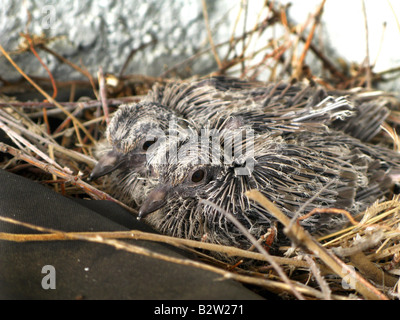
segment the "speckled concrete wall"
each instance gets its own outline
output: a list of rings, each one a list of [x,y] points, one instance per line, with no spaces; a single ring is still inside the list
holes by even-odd
[[[0,43],[9,51],[16,50],[20,41],[19,32],[23,32],[27,27],[31,34],[40,34],[44,32],[47,37],[57,37],[48,46],[76,64],[82,63],[94,75],[101,65],[105,72],[118,73],[131,50],[156,39],[157,43],[137,52],[126,70],[127,75],[132,73],[158,76],[166,69],[192,55],[200,49],[209,46],[203,16],[201,0],[132,0],[128,1],[108,0],[72,0],[68,1],[50,0],[0,0]],[[325,51],[334,62],[338,56],[350,62],[362,63],[366,54],[364,18],[360,1],[336,0],[327,0],[323,16]],[[400,1],[385,1],[365,0],[369,29],[370,61],[376,63],[374,71],[380,71],[400,66]],[[242,0],[207,0],[207,6],[215,43],[228,40]],[[313,13],[322,0],[292,0],[292,5],[289,11],[291,19],[298,22],[304,22],[311,11]],[[82,78],[80,74],[48,54],[42,53],[42,57],[57,79]],[[18,64],[29,74],[40,76],[48,75],[31,52],[13,56]],[[215,61],[210,53],[195,60],[195,64],[190,66],[195,74],[206,73],[216,67]],[[257,14],[264,1],[248,0],[249,8],[247,23],[247,30],[252,29]],[[0,56],[0,76],[4,79],[13,79],[19,76],[6,60]],[[398,77],[386,84],[387,89],[394,90],[400,88]],[[259,46],[264,45],[272,34],[266,34],[264,38],[259,39]],[[308,60],[313,68],[313,72],[318,72],[319,64],[314,64]],[[237,35],[242,29],[242,19],[238,24]],[[28,10],[31,15],[31,20],[28,26]],[[219,51],[223,57],[224,48]]]
[[[47,37],[58,37],[48,46],[75,63],[81,61],[94,74],[100,65],[108,72],[119,72],[131,50],[156,39],[157,43],[138,52],[132,60],[127,71],[149,75],[159,75],[165,66],[175,63],[197,51],[205,42],[206,38],[201,1],[193,0],[150,0],[114,1],[103,0],[45,1],[1,0],[0,9],[0,42],[6,50],[16,50],[20,41],[19,32],[24,32],[28,21],[28,10],[31,15],[31,21],[28,26],[29,32],[38,35],[44,32]],[[48,54],[41,54],[57,79],[63,78],[80,77],[78,73]],[[45,71],[31,53],[13,56],[28,74],[46,75]],[[4,58],[0,58],[0,71],[3,78],[10,79],[18,75]],[[215,62],[211,59],[204,59],[195,67],[197,72],[208,69]],[[215,11],[211,1],[208,7],[212,18]]]

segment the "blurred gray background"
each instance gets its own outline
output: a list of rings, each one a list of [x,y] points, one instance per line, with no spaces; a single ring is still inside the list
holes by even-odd
[[[118,74],[131,51],[155,40],[155,42],[138,51],[133,57],[124,74],[142,74],[152,76],[159,76],[167,69],[209,46],[204,20],[202,0],[133,0],[129,1],[103,0],[66,1],[48,0],[25,1],[21,0],[0,0],[0,44],[8,51],[17,51],[22,42],[19,33],[28,30],[30,34],[43,34],[52,39],[47,46],[74,63],[85,66],[94,76],[101,65],[105,72]],[[365,31],[361,0],[327,0],[322,20],[324,40],[327,54],[334,61],[340,57],[349,62],[363,63],[366,55]],[[370,61],[376,63],[373,71],[377,72],[400,66],[400,1],[385,1],[365,0],[368,21]],[[240,6],[246,1],[234,0],[206,1],[214,42],[217,44],[230,38]],[[39,50],[39,54],[48,66],[57,80],[83,78],[80,74],[54,57]],[[290,18],[295,22],[304,22],[310,13],[315,11],[321,0],[294,0],[289,10]],[[30,51],[19,54],[14,53],[12,57],[27,74],[47,77],[47,73]],[[215,60],[210,52],[194,60],[194,64],[189,65],[191,74],[205,74],[217,68]],[[248,0],[247,31],[253,27],[257,14],[265,1]],[[19,75],[4,57],[0,56],[0,78],[8,80],[18,79]],[[388,90],[399,89],[398,80],[394,79],[385,85]],[[236,32],[238,36],[243,30],[244,18],[242,14]],[[259,38],[254,46],[262,46],[267,38]],[[318,72],[318,66],[309,61],[314,72]],[[219,48],[220,56],[224,56],[224,48]],[[177,76],[186,76],[184,68]],[[272,34],[264,34],[268,38]]]

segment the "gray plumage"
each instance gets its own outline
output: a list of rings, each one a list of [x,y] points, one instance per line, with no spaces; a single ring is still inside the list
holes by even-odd
[[[299,126],[301,118],[305,126],[320,124],[328,126],[332,129],[342,131],[363,141],[370,141],[380,130],[380,126],[387,118],[391,110],[399,108],[399,102],[394,96],[386,92],[356,88],[349,90],[327,90],[313,83],[307,84],[297,83],[296,81],[265,84],[258,82],[249,82],[227,77],[215,77],[209,79],[191,82],[173,83],[163,86],[156,84],[144,100],[151,103],[158,103],[165,106],[167,110],[182,118],[195,120],[198,128],[222,115],[226,116],[233,113],[238,114],[247,112],[248,122],[252,122],[256,118],[261,118],[265,125],[260,131],[267,129],[272,130],[288,124]],[[320,103],[326,99],[330,102],[338,102],[335,108],[329,109]],[[296,129],[289,127],[289,132]]]
[[[157,137],[148,133],[159,130],[167,134],[171,122],[176,123],[179,131],[189,128],[197,130],[222,116],[227,117],[232,115],[242,124],[250,124],[259,133],[271,131],[286,135],[296,131],[317,131],[331,129],[344,130],[364,139],[369,139],[377,133],[388,112],[389,99],[382,95],[372,101],[364,93],[364,98],[371,106],[375,106],[375,100],[381,100],[375,114],[381,115],[379,120],[354,107],[352,101],[358,106],[362,106],[364,102],[358,98],[361,93],[351,93],[347,100],[338,92],[332,97],[324,90],[315,86],[287,83],[265,85],[257,82],[248,82],[226,77],[217,77],[209,79],[189,82],[171,83],[165,86],[155,85],[143,101],[136,104],[122,105],[111,120],[106,133],[107,141],[103,146],[101,155],[98,163],[90,175],[91,180],[104,175],[108,175],[104,182],[108,186],[107,190],[114,196],[133,206],[140,205],[157,182],[157,177],[146,162],[148,148],[157,141]],[[362,125],[371,128],[366,135],[367,130],[358,130]]]
[[[177,142],[177,150],[170,151],[165,144],[162,152],[167,154],[167,162],[160,161],[160,151],[152,154],[149,163],[159,175],[159,185],[151,192],[139,211],[139,215],[161,232],[173,236],[206,241],[245,248],[251,245],[248,239],[216,208],[201,203],[202,198],[233,214],[248,230],[257,239],[273,226],[274,220],[264,209],[249,200],[243,193],[251,189],[257,189],[282,210],[287,216],[292,217],[299,210],[300,217],[315,208],[334,208],[345,209],[354,214],[362,211],[389,191],[392,185],[391,172],[400,168],[400,159],[398,154],[388,149],[364,144],[359,140],[338,132],[308,132],[302,131],[283,135],[268,132],[256,136],[254,142],[254,153],[250,159],[242,155],[234,156],[227,161],[219,157],[215,158],[215,154],[211,148],[205,154],[201,144],[189,140]],[[300,222],[311,233],[335,230],[343,224],[344,217],[328,215],[315,215]],[[218,130],[220,144],[214,147],[223,150],[226,139],[237,137],[244,146],[248,139],[242,135],[245,126],[238,130],[227,130],[224,123]],[[237,169],[244,167],[249,160],[254,162],[254,168],[246,175],[237,175]],[[169,159],[169,154],[177,151],[181,156],[178,161]]]

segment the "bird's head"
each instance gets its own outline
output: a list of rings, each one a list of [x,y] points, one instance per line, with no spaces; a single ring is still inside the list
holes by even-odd
[[[187,135],[185,140],[179,139],[173,140],[169,137],[169,143],[164,143],[150,159],[149,163],[159,175],[159,185],[148,196],[139,211],[139,219],[165,206],[171,198],[175,203],[179,198],[184,201],[188,199],[197,200],[203,198],[207,198],[210,193],[226,187],[218,187],[238,176],[250,174],[253,164],[252,151],[249,147],[249,134],[239,120],[235,118],[230,118],[217,122],[215,129],[213,126],[204,128],[201,132],[193,131],[191,135]]]
[[[165,107],[159,104],[150,102],[142,102],[142,103],[122,105],[118,110],[107,128],[106,135],[108,141],[110,145],[110,150],[101,157],[88,179],[93,180],[110,173],[117,169],[134,171],[141,175],[147,174],[149,169],[146,165],[147,157],[150,150],[154,150],[165,135],[165,132],[172,120],[176,118],[174,114]]]

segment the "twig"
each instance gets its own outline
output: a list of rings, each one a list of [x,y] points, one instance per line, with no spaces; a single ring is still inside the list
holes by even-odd
[[[335,66],[316,46],[311,43],[310,43],[309,47],[314,54],[320,59],[323,64],[323,65],[330,73],[336,77],[337,77],[342,81],[346,81],[347,77],[335,67]],[[297,32],[296,28],[290,23],[286,20],[287,28],[289,30],[294,34],[299,35],[301,40],[301,41],[306,42],[307,38],[303,35]],[[270,9],[275,15],[280,16],[281,13],[272,7]]]
[[[333,247],[332,250],[335,254],[341,257],[351,256],[357,253],[375,246],[380,243],[384,236],[384,233],[380,230],[377,231],[379,232],[374,232],[373,234],[358,238],[352,242],[350,247]]]
[[[114,247],[116,249],[157,259],[172,263],[198,268],[203,270],[210,271],[222,276],[225,279],[232,279],[240,282],[263,287],[274,290],[284,290],[289,291],[293,286],[296,291],[315,296],[318,298],[322,298],[320,293],[318,291],[300,284],[296,283],[289,285],[275,281],[236,274],[207,264],[184,258],[178,258],[154,252],[145,248],[121,241],[94,236],[89,236],[81,234],[68,234],[61,231],[42,227],[19,221],[9,218],[0,216],[0,221],[20,225],[37,231],[56,234],[62,237],[64,236],[72,240],[81,240],[103,244]]]
[[[246,0],[241,0],[241,6],[244,6],[244,14],[243,31],[243,35],[247,34],[246,33],[246,29],[248,13],[248,1]],[[247,46],[246,45],[245,40],[246,42],[246,37],[244,37],[242,41],[242,51],[241,56],[244,56],[246,49]],[[244,73],[245,67],[244,59],[241,64],[242,72],[243,73]]]
[[[252,190],[247,192],[246,191],[246,196],[262,205],[267,210],[286,227],[284,231],[293,242],[306,248],[318,256],[323,261],[338,275],[342,278],[349,277],[349,273],[354,277],[355,289],[367,299],[380,300],[387,300],[388,298],[384,294],[380,292],[360,275],[359,273],[355,272],[351,269],[342,261],[323,247],[317,242],[298,224],[294,224],[291,229],[287,229],[290,223],[290,219],[285,215],[272,203],[257,190]]]
[[[202,5],[204,18],[209,42],[215,59],[217,63],[219,69],[222,69],[223,66],[221,62],[215,47],[211,32],[211,31],[209,23],[207,8],[207,5],[205,0],[202,0]]]
[[[366,11],[365,2],[364,0],[361,0],[362,5],[362,9],[364,17],[365,34],[366,46],[366,80],[367,88],[371,89],[371,69],[370,62],[369,45],[369,41],[368,24]]]
[[[394,150],[398,152],[400,149],[400,139],[396,130],[394,129],[389,125],[385,122],[380,127],[392,138]]]
[[[157,43],[157,39],[155,38],[151,40],[152,41],[140,45],[138,48],[132,49],[125,61],[118,76],[119,79],[121,79],[126,70],[127,67],[132,58],[137,52],[142,50],[148,46],[153,44]]]
[[[288,229],[291,229],[293,225],[293,224],[297,223],[297,221],[300,215],[309,204],[324,191],[328,188],[335,182],[337,182],[334,180],[332,180],[328,183],[317,192],[309,199],[297,210],[296,211],[291,220],[289,226],[288,224]],[[311,211],[311,212],[306,215],[304,215],[299,219],[303,219],[307,218],[313,214],[314,214],[314,210]]]
[[[266,1],[263,6],[263,7],[259,12],[255,21],[256,21],[255,26],[254,24],[253,31],[255,32],[251,32],[248,37],[247,43],[244,48],[243,52],[243,54],[245,49],[251,44],[253,37],[254,33],[258,30],[257,34],[257,38],[253,43],[253,49],[250,55],[249,56],[249,60],[252,61],[256,55],[256,47],[262,34],[266,29],[269,24],[269,21],[272,19],[265,18],[263,24],[264,24],[261,28],[257,27],[260,25],[259,21],[261,17],[261,15],[265,8],[267,8],[272,5],[272,1],[269,5],[267,1]],[[247,38],[247,33],[245,32],[246,35],[243,40]]]
[[[387,0],[388,3],[393,14],[396,21],[397,27],[400,32],[400,22],[397,16],[396,12],[393,7],[390,0]]]
[[[73,185],[78,187],[94,199],[101,200],[107,200],[115,202],[127,210],[137,216],[137,211],[132,208],[113,198],[107,194],[95,188],[89,184],[82,181],[79,177],[67,172],[67,169],[58,169],[52,165],[46,164],[23,152],[4,143],[0,142],[0,152],[3,152],[11,154],[15,157],[31,164],[41,169],[46,172],[56,175],[56,176],[65,180]]]
[[[397,278],[385,273],[384,271],[380,269],[366,257],[362,251],[360,251],[350,256],[351,261],[357,269],[375,283],[379,285],[385,286],[394,287],[399,280]]]
[[[229,47],[226,54],[224,59],[222,60],[226,61],[235,45],[234,42],[235,34],[237,26],[241,16],[243,10],[243,6],[241,4],[239,7],[239,11],[236,17],[233,27],[231,36],[229,40]]]
[[[18,66],[4,49],[0,44],[0,50],[2,53],[18,72],[33,86],[50,102],[54,104],[59,108],[66,114],[72,118],[82,130],[90,140],[94,143],[96,142],[95,140],[86,129],[75,116],[74,116],[60,104],[51,97],[24,72]]]
[[[47,114],[47,110],[46,108],[42,108],[43,114],[43,119],[46,126],[46,130],[47,134],[51,135],[50,129],[50,125]]]
[[[52,145],[50,145],[48,146],[49,154],[50,158],[54,161],[55,161],[54,156],[54,149]],[[54,184],[55,190],[57,193],[58,191],[58,183],[56,183]],[[53,174],[52,176],[55,181],[57,177]]]
[[[109,122],[109,111],[107,103],[107,95],[105,81],[102,67],[101,66],[99,67],[98,76],[99,90],[101,103],[106,121],[107,125]]]
[[[22,107],[41,108],[52,109],[47,111],[47,115],[55,115],[64,112],[59,109],[52,103],[46,102],[14,102],[0,102],[0,108],[12,106],[17,107]],[[97,100],[91,100],[86,102],[82,101],[74,102],[61,102],[59,103],[65,107],[69,112],[78,107],[82,110],[101,106],[101,102]],[[126,97],[107,99],[107,104],[110,106],[116,106],[122,104],[140,101],[144,96],[133,96],[131,97]],[[28,114],[30,118],[38,118],[43,117],[43,111],[39,111],[37,112]]]
[[[289,40],[275,49],[270,53],[267,53],[263,58],[260,63],[259,63],[251,68],[249,68],[246,72],[246,74],[249,70],[254,69],[253,73],[250,77],[251,80],[255,80],[257,76],[261,73],[261,70],[260,66],[263,66],[264,68],[269,66],[269,64],[265,64],[266,60],[272,57],[276,60],[278,61],[279,59],[286,51],[290,46],[292,42]]]
[[[82,124],[86,127],[92,126],[94,124],[98,123],[103,122],[104,119],[102,115],[101,117],[95,118],[85,122]],[[65,134],[69,134],[75,130],[74,128],[67,128],[65,130],[55,134],[53,134],[53,138],[57,138],[62,136]]]
[[[50,146],[52,146],[55,150],[60,152],[71,158],[81,162],[85,163],[91,167],[92,167],[96,164],[95,160],[83,154],[70,149],[66,149],[55,142],[53,138],[49,136],[45,138],[35,133],[34,130],[30,130],[0,115],[0,120],[6,123],[11,127],[16,129],[21,132],[40,143]]]
[[[321,290],[325,300],[331,300],[331,298],[332,294],[328,284],[327,283],[321,274],[320,270],[317,266],[315,262],[309,255],[305,255],[306,260],[309,265],[310,269],[319,285],[320,285]]]
[[[53,76],[46,64],[44,63],[38,54],[34,47],[34,44],[32,39],[28,33],[25,34],[21,33],[20,34],[28,41],[30,48],[30,49],[35,56],[46,71],[48,73],[53,89],[53,93],[52,98],[55,99],[57,95],[57,87]]]
[[[14,131],[9,128],[5,123],[0,120],[0,129],[1,129],[5,132],[6,132],[9,137],[15,139],[33,151],[44,160],[50,164],[53,165],[59,169],[61,169],[61,166],[35,146],[31,144],[31,143],[21,136]]]
[[[385,32],[386,32],[387,23],[385,21],[383,24],[382,34],[380,39],[379,48],[373,63],[372,62],[372,66],[376,66],[379,56],[380,58],[380,53],[381,53],[384,41]]]
[[[200,51],[184,60],[180,62],[179,62],[165,71],[161,74],[160,75],[161,78],[165,77],[174,70],[196,59],[202,55],[210,51],[212,47],[210,47]],[[236,42],[240,41],[246,37],[250,34],[265,27],[265,26],[269,24],[271,25],[277,21],[274,16],[274,18],[267,20],[264,21],[260,23],[255,27],[251,30],[247,32],[243,35],[234,38],[234,42]],[[215,49],[231,43],[231,40],[227,40],[222,42],[215,45]]]
[[[86,70],[73,63],[56,52],[46,46],[46,45],[42,44],[39,46],[44,50],[53,55],[57,58],[62,62],[68,65],[74,69],[88,78],[93,90],[95,96],[98,98],[98,92],[97,92],[95,83],[91,74]]]
[[[303,66],[304,62],[307,52],[310,47],[311,42],[313,38],[314,34],[317,24],[319,24],[320,20],[326,0],[323,0],[319,7],[318,6],[317,12],[315,15],[314,22],[313,24],[310,32],[305,43],[303,51],[297,63],[297,67],[295,76],[293,77],[300,78],[301,71]]]
[[[106,239],[129,239],[153,241],[165,243],[179,247],[183,246],[222,253],[231,256],[235,256],[262,261],[267,261],[263,254],[233,247],[187,239],[171,237],[169,236],[152,233],[144,232],[137,230],[131,230],[129,231],[101,232],[75,232],[59,234],[50,233],[44,234],[26,234],[0,233],[0,239],[3,240],[19,242],[38,241],[72,240],[74,236],[87,236],[100,237]],[[287,265],[295,267],[307,268],[308,264],[304,261],[276,256],[273,257],[280,265]],[[318,268],[323,268],[325,267],[319,264]]]
[[[366,228],[374,224],[388,216],[398,211],[398,207],[394,208],[394,209],[386,211],[383,213],[367,220],[362,219],[358,224],[330,234],[319,238],[318,241],[323,241],[329,238],[334,238],[331,241],[324,243],[324,246],[330,246],[340,241],[345,237],[349,236],[349,232],[354,235],[360,228]],[[386,210],[394,206],[399,206],[398,202],[391,200],[374,207],[372,209],[377,211],[382,210]],[[368,211],[371,209],[370,207],[364,214],[364,218],[366,216]],[[340,233],[343,235],[339,237]]]
[[[59,133],[71,122],[71,118],[70,117],[66,117],[61,124],[54,130],[53,135],[54,136]],[[83,108],[81,103],[78,103],[77,107],[75,109],[72,113],[75,117]]]
[[[84,147],[84,143],[83,142],[78,128],[77,127],[75,122],[73,122],[73,124],[79,144],[81,147],[82,152],[86,155],[87,155],[87,153]]]
[[[263,254],[267,260],[276,271],[281,278],[283,282],[285,282],[291,288],[294,295],[300,300],[304,300],[304,297],[298,292],[296,290],[293,286],[290,280],[282,269],[279,265],[274,259],[257,241],[236,218],[232,214],[221,208],[215,204],[205,199],[201,199],[199,202],[214,208],[220,212],[238,228],[251,242],[255,246],[259,252]]]
[[[380,76],[382,76],[386,74],[400,72],[400,66],[399,66],[397,67],[396,67],[385,70],[378,72],[375,74],[379,77]]]
[[[286,29],[290,28],[289,25],[287,18],[287,16],[284,8],[282,7],[281,6],[279,13],[280,20],[282,24]]]
[[[315,214],[335,214],[342,215],[346,216],[351,223],[355,226],[359,224],[352,216],[347,210],[335,208],[314,208],[308,213],[298,218],[298,220],[302,220],[306,219]]]

